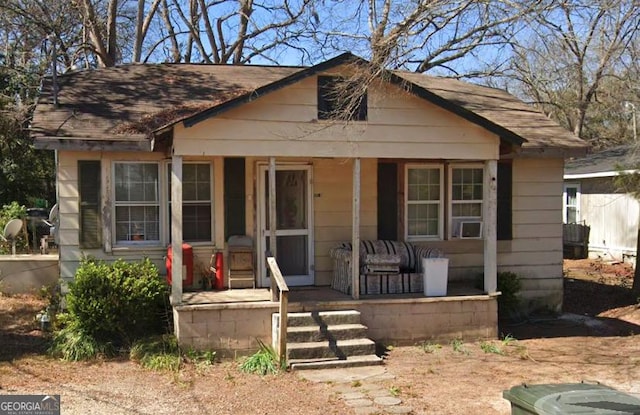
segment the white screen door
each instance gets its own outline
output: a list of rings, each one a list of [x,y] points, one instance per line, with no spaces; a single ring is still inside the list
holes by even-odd
[[[293,286],[311,285],[314,283],[313,266],[312,208],[311,167],[307,165],[301,166],[287,165],[276,167],[276,235],[277,261],[281,271],[288,285]],[[262,287],[270,285],[265,263],[265,253],[272,245],[269,226],[269,182],[267,166],[259,166],[259,216],[260,244],[258,254],[260,266],[260,278]]]

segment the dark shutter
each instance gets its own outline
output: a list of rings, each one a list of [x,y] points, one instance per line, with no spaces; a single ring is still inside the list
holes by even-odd
[[[224,199],[225,233],[225,240],[228,240],[229,236],[234,235],[243,235],[246,233],[245,224],[245,158],[224,158]]]
[[[395,240],[398,238],[397,225],[398,209],[397,168],[397,163],[379,163],[378,166],[377,196],[378,194],[377,211],[377,215],[378,239],[384,239]]]
[[[497,240],[511,240],[512,238],[512,164],[509,162],[498,162],[497,195]]]
[[[81,248],[100,248],[102,241],[102,227],[100,210],[101,200],[101,165],[100,161],[93,160],[89,161],[78,161],[78,177],[80,213],[80,219],[79,240]]]

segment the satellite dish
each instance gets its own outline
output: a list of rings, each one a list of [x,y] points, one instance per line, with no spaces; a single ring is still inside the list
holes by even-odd
[[[20,219],[12,219],[5,225],[3,233],[3,239],[12,243],[12,255],[16,256],[16,244],[17,240],[16,239],[22,229],[23,225],[23,221]]]
[[[59,207],[57,203],[51,208],[49,215],[48,221],[44,221],[50,228],[49,234],[52,236],[56,245],[59,244],[58,237],[58,233],[59,211]]]

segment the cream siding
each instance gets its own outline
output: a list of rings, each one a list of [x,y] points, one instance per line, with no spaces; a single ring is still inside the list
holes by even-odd
[[[110,246],[108,239],[111,233],[111,201],[112,197],[111,166],[114,161],[156,161],[160,163],[169,162],[161,153],[109,153],[87,152],[68,152],[60,151],[58,158],[59,208],[60,225],[59,234],[59,251],[61,267],[61,278],[71,281],[79,264],[84,257],[88,256],[107,261],[112,261],[119,258],[131,261],[137,261],[144,257],[150,258],[158,267],[161,274],[166,274],[165,259],[168,243],[168,228],[161,224],[161,242],[157,246],[113,246],[110,253],[104,246]],[[103,228],[103,249],[81,249],[79,245],[79,204],[77,164],[79,160],[100,160],[102,164],[102,212]],[[210,257],[215,247],[213,243],[193,243],[194,259],[194,284],[197,284],[203,271],[208,267]],[[223,217],[222,207],[217,208],[222,192],[222,175],[218,170],[218,165],[222,165],[222,159],[206,158],[191,159],[187,158],[186,162],[193,161],[206,161],[213,162],[214,176],[214,205],[212,215],[218,223]],[[220,231],[224,232],[224,223],[216,224],[215,229],[216,240],[223,240],[223,236],[218,235]],[[163,223],[168,220],[165,211],[160,219]],[[160,168],[160,175],[166,175],[166,169]],[[165,195],[167,189],[160,189],[161,195]]]
[[[375,83],[368,92],[368,121],[343,123],[317,120],[317,104],[316,77],[310,77],[295,85],[283,88],[242,106],[231,110],[187,128],[180,123],[175,126],[174,154],[189,155],[236,155],[303,157],[356,157],[369,158],[386,157],[411,158],[429,155],[444,159],[498,159],[498,137],[484,129],[434,105],[390,85]]]

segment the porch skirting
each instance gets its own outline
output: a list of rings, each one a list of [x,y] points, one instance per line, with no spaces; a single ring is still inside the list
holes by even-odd
[[[318,301],[289,304],[289,312],[340,310],[358,310],[361,314],[362,323],[368,327],[368,337],[383,344],[402,345],[413,345],[426,340],[445,343],[457,338],[472,340],[496,338],[498,333],[497,300],[495,296],[483,295],[402,298],[373,298],[361,300]],[[272,338],[271,315],[278,312],[278,304],[270,301],[259,302],[180,305],[173,307],[175,332],[180,344],[201,349],[215,350],[220,356],[233,357],[239,354],[249,354],[258,350],[258,339],[267,344],[271,343]]]

